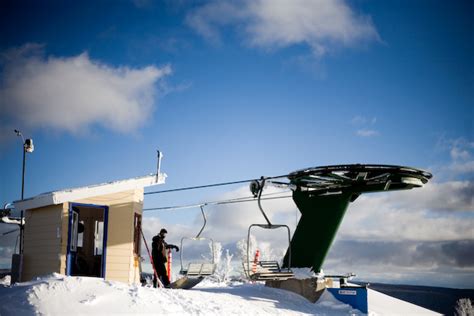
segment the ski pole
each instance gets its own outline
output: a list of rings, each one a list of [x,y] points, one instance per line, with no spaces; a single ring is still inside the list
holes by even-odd
[[[159,278],[155,268],[154,262],[148,246],[144,235],[142,229],[140,228],[141,235],[142,235],[145,246],[147,250],[154,273],[154,275],[157,281],[160,288],[163,288],[164,286]]]

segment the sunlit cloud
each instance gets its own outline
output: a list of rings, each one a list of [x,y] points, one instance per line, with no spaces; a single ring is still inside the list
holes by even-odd
[[[245,44],[254,47],[266,49],[278,49],[301,44],[306,45],[315,57],[322,56],[336,47],[356,46],[371,41],[378,40],[379,36],[370,17],[356,13],[344,0],[330,1],[325,0],[313,1],[301,0],[289,1],[279,0],[275,1],[267,0],[252,1],[247,0],[231,2],[212,1],[196,8],[187,14],[186,22],[192,29],[212,43],[218,44],[222,42],[221,30],[227,27],[234,27],[242,37]]]
[[[368,137],[375,136],[379,135],[379,132],[375,130],[369,129],[359,129],[361,130],[357,130],[356,133],[359,136],[364,137]]]
[[[152,65],[141,68],[133,68],[125,66],[114,67],[93,59],[85,52],[76,56],[68,57],[45,56],[42,51],[42,46],[37,44],[27,44],[21,47],[4,52],[2,56],[3,71],[1,75],[0,93],[2,114],[8,118],[9,125],[14,124],[28,128],[45,128],[77,134],[86,133],[93,126],[98,126],[115,131],[125,133],[133,132],[149,120],[155,108],[159,90],[157,84],[159,80],[172,73],[170,65],[159,68]]]
[[[357,136],[362,137],[370,137],[377,136],[380,134],[378,130],[374,129],[377,121],[377,117],[367,117],[360,115],[356,115],[350,121],[353,126],[357,129],[355,133]]]

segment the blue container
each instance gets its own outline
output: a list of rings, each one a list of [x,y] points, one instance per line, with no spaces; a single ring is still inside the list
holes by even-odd
[[[340,288],[327,288],[328,291],[338,300],[346,304],[350,305],[354,308],[359,310],[363,313],[368,314],[368,310],[367,287],[355,287],[348,286]]]

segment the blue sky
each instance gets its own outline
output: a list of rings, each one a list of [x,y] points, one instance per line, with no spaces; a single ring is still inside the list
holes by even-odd
[[[260,1],[210,2],[139,0],[65,3],[60,1],[2,1],[0,12],[0,77],[0,157],[1,183],[0,202],[5,203],[19,198],[21,185],[21,143],[12,130],[18,128],[35,142],[35,152],[27,156],[26,197],[47,191],[137,176],[155,172],[156,148],[164,151],[163,170],[169,176],[163,189],[281,174],[311,166],[346,163],[381,163],[405,165],[427,169],[433,172],[435,186],[428,190],[434,195],[473,196],[474,142],[473,124],[474,82],[472,1],[420,1]],[[422,236],[410,238],[410,242],[465,242],[462,249],[473,249],[473,231],[456,225],[462,217],[472,224],[473,199],[438,210],[429,202],[436,198],[428,195],[419,209],[421,218],[440,218],[454,225],[452,237]],[[146,197],[146,207],[198,202],[242,191],[237,187]],[[473,287],[474,279],[462,279],[474,270],[473,260],[459,268],[456,264],[436,265],[454,276],[441,285]],[[171,215],[156,212],[147,216],[157,224],[178,225],[189,219],[188,213],[181,212]],[[428,278],[404,274],[403,282],[431,283]]]

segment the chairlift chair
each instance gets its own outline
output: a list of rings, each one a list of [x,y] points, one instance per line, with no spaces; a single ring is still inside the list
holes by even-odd
[[[294,276],[294,274],[291,270],[291,235],[289,226],[284,224],[272,224],[261,206],[261,197],[265,183],[265,178],[262,177],[261,183],[257,181],[253,181],[250,185],[250,189],[255,196],[258,196],[258,206],[267,223],[268,224],[252,224],[249,226],[247,238],[247,267],[244,266],[244,271],[249,279],[256,281],[279,280],[285,280]],[[289,263],[287,268],[282,268],[278,262],[273,260],[261,261],[256,262],[256,271],[252,271],[250,257],[250,235],[253,227],[258,227],[264,229],[271,229],[286,228],[288,239],[288,245]]]
[[[214,258],[214,242],[212,238],[201,237],[201,233],[202,233],[206,225],[207,221],[204,210],[202,204],[200,207],[201,212],[204,222],[202,227],[198,233],[195,237],[182,237],[180,245],[180,267],[181,265],[180,274],[189,277],[197,278],[209,276],[215,272],[216,266]],[[201,241],[206,240],[210,241],[211,245],[211,262],[190,262],[186,268],[184,267],[183,262],[183,257],[184,249],[183,244],[184,240],[197,241]]]

